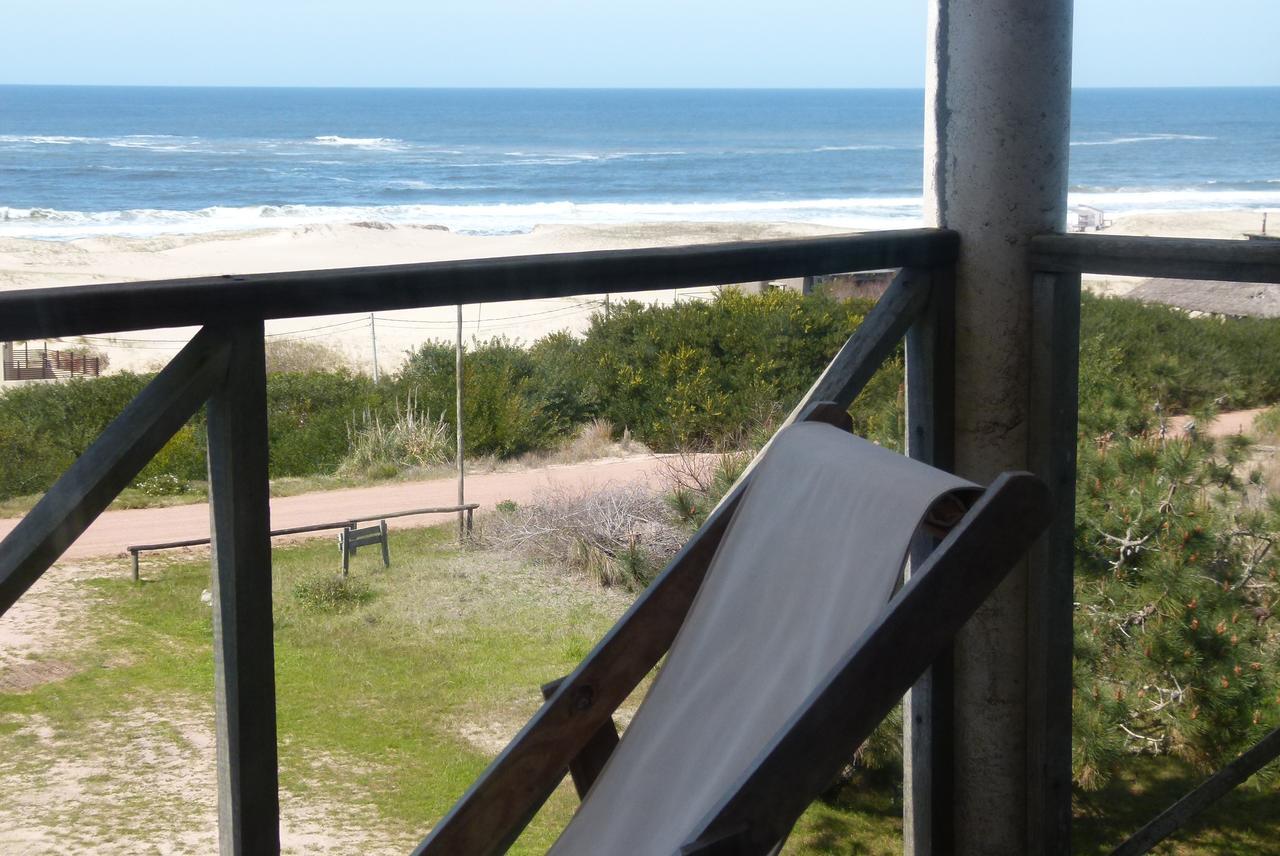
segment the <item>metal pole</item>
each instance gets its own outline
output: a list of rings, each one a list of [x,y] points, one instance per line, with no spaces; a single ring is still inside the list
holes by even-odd
[[[380,376],[378,358],[376,332],[376,324],[374,314],[371,312],[369,317],[372,346],[373,370],[373,378],[376,384],[379,382]]]
[[[457,307],[457,331],[455,369],[456,393],[456,450],[457,472],[457,503],[460,507],[465,504],[464,482],[465,478],[463,400],[463,322],[462,307],[459,303]],[[460,543],[464,542],[466,537],[465,512],[458,510],[458,537]]]

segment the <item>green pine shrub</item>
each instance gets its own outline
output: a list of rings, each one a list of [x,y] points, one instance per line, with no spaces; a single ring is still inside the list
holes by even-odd
[[[544,402],[537,392],[533,351],[502,337],[484,341],[473,341],[464,352],[463,413],[465,432],[465,453],[469,456],[511,457],[530,451],[548,448],[559,435],[558,425],[566,434],[571,427],[566,418],[549,419],[544,412]],[[397,381],[401,389],[412,390],[425,412],[441,413],[448,424],[453,427],[456,417],[456,369],[455,344],[434,340],[424,344],[411,354]]]
[[[270,374],[267,383],[270,477],[299,476],[333,473],[347,456],[350,446],[349,426],[364,413],[376,414],[380,417],[394,419],[395,396],[393,390],[376,385],[368,376],[343,372],[283,372]]]
[[[646,306],[633,301],[615,307],[608,316],[595,315],[581,350],[589,387],[601,414],[616,425],[629,428],[638,440],[657,450],[721,445],[768,412],[793,406],[870,309],[870,301],[838,302],[827,298],[780,290],[752,296],[728,289],[711,301],[683,301],[667,306]],[[875,433],[898,419],[886,415],[897,406],[893,398],[901,382],[882,379],[866,408],[865,426]],[[900,371],[901,358],[892,361]],[[894,366],[882,373],[888,379]]]

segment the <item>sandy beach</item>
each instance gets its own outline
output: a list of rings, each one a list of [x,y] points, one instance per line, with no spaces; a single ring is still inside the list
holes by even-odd
[[[587,227],[547,225],[523,234],[496,236],[463,235],[436,228],[361,224],[310,226],[292,229],[136,238],[112,237],[64,241],[0,238],[0,290],[7,290],[216,275],[316,269],[577,251],[812,236],[837,232],[831,228],[790,224],[693,223]],[[605,298],[602,294],[567,298],[464,306],[464,336],[485,339],[500,335],[527,343],[556,330],[582,331]],[[341,351],[353,365],[367,372],[373,364],[369,315],[335,315],[266,322],[268,338],[321,342]],[[167,361],[195,332],[195,328],[170,328],[48,342],[51,349],[67,343],[86,345],[108,357],[110,371],[154,369]],[[375,328],[380,369],[395,370],[409,350],[430,339],[452,339],[455,335],[456,309],[448,307],[379,313]],[[669,302],[677,297],[707,297],[710,288],[640,292],[628,297],[648,302]]]
[[[799,224],[739,223],[667,223],[597,226],[543,226],[522,234],[487,236],[459,234],[438,228],[364,223],[193,235],[170,235],[146,238],[100,237],[69,241],[0,238],[0,290],[6,290],[229,274],[402,263],[529,254],[811,236],[837,233],[837,228]],[[604,300],[604,294],[559,299],[471,305],[464,307],[464,336],[483,339],[501,335],[527,343],[556,330],[582,331]],[[1254,210],[1121,214],[1105,232],[1112,234],[1221,238],[1240,238],[1261,226],[1261,211]],[[341,315],[270,321],[266,324],[269,338],[320,342],[341,351],[355,368],[367,371],[372,367],[372,338],[368,315]],[[454,307],[379,313],[376,324],[377,356],[382,371],[394,370],[412,348],[430,339],[452,339],[455,331]],[[168,360],[195,331],[183,328],[139,331],[71,340],[108,356],[110,371],[154,369]],[[711,289],[642,292],[630,296],[650,303],[709,296]],[[1127,294],[1141,279],[1092,278],[1087,285],[1097,293]]]

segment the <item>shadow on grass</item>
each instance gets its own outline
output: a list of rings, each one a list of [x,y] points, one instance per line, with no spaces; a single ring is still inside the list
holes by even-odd
[[[1202,782],[1205,775],[1176,758],[1133,758],[1103,790],[1090,793],[1077,792],[1074,802],[1073,853],[1081,854],[1107,854],[1144,825]],[[1252,780],[1243,784],[1189,823],[1156,848],[1152,853],[1191,856],[1226,854],[1263,854],[1280,852],[1280,787],[1273,783],[1259,787]]]
[[[899,787],[890,776],[859,771],[847,782],[830,790],[810,807],[797,824],[783,852],[787,856],[799,856],[803,854],[829,854],[833,856],[898,856],[902,851],[902,806]]]

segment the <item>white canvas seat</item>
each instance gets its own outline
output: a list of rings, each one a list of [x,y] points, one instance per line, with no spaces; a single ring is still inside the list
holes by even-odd
[[[717,551],[702,586],[660,672],[610,760],[551,854],[670,854],[678,851],[704,818],[886,606],[902,571],[909,543],[927,510],[945,493],[976,486],[825,424],[813,422],[784,428],[760,463]]]

